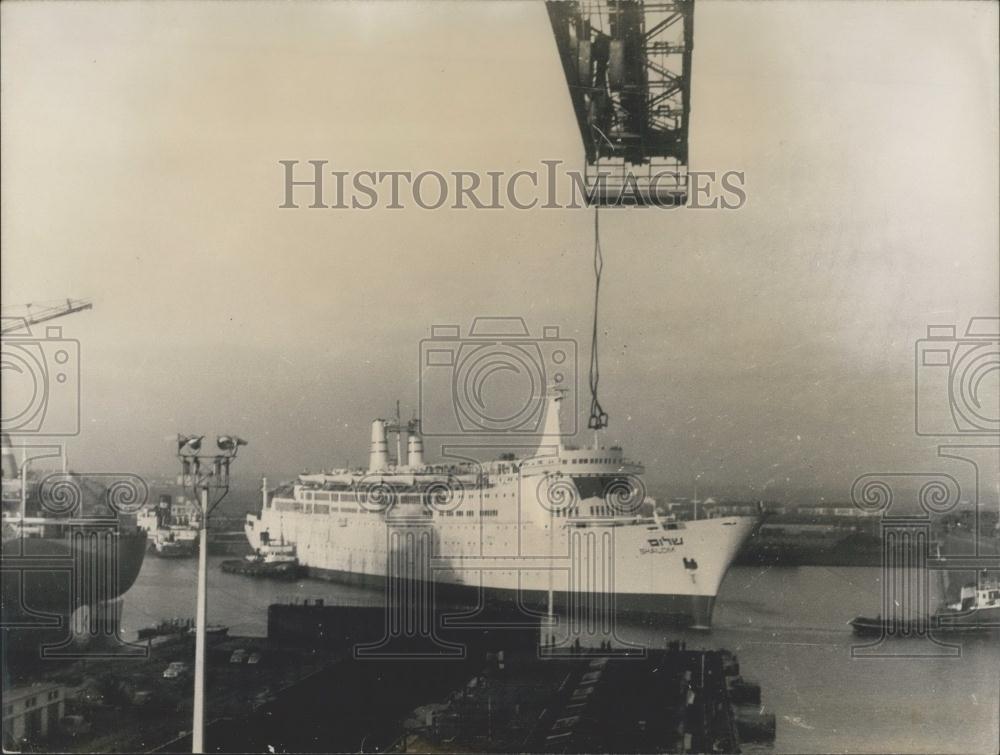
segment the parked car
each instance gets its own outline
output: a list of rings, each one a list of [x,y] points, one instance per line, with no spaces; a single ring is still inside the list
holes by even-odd
[[[247,663],[253,665],[259,664],[262,658],[262,654],[256,651],[251,653],[248,659]]]
[[[244,649],[238,649],[234,650],[230,657],[230,663],[235,664],[241,664],[246,660],[247,656],[247,651]]]
[[[185,674],[188,670],[188,664],[181,661],[175,661],[170,663],[163,673],[163,678],[171,679],[178,678]]]

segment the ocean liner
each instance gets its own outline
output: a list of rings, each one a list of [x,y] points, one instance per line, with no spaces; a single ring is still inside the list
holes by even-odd
[[[621,447],[574,447],[564,444],[559,419],[561,392],[553,390],[547,396],[543,429],[537,449],[525,458],[503,453],[498,460],[482,463],[469,459],[433,464],[425,462],[419,421],[391,424],[381,419],[373,420],[368,468],[299,475],[298,479],[269,492],[265,480],[261,514],[248,514],[245,527],[250,546],[262,556],[271,548],[294,546],[299,562],[310,575],[356,584],[383,585],[399,555],[407,533],[420,535],[427,544],[427,568],[414,578],[433,582],[436,594],[507,600],[526,608],[584,600],[620,612],[654,613],[691,627],[709,628],[716,595],[732,560],[757,523],[757,517],[722,517],[688,521],[664,520],[656,516],[642,481],[643,465],[627,459]],[[389,458],[388,434],[397,434],[397,460]],[[401,444],[405,433],[408,453],[403,464]]]
[[[38,657],[38,647],[51,641],[55,645],[66,639],[69,629],[68,617],[82,607],[88,608],[87,627],[96,634],[117,631],[105,623],[117,621],[117,610],[111,606],[134,584],[143,562],[146,548],[146,534],[135,526],[133,517],[121,514],[115,504],[129,501],[140,492],[129,476],[79,476],[72,473],[54,473],[37,480],[23,465],[19,470],[8,435],[2,434],[2,570],[2,599],[0,603],[4,660],[9,663],[16,654]]]

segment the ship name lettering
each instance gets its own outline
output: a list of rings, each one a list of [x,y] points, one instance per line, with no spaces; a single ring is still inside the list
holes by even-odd
[[[650,547],[671,546],[679,546],[683,545],[683,537],[662,537],[660,538],[650,538],[648,541]]]

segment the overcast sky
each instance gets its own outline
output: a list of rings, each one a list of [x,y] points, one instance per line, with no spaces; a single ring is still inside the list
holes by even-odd
[[[420,341],[438,323],[469,325],[477,315],[521,315],[533,330],[555,324],[588,356],[592,290],[592,210],[283,210],[282,160],[324,159],[342,170],[520,170],[554,158],[582,168],[582,147],[543,3],[142,3],[3,3],[2,14],[3,304],[91,296],[95,309],[60,321],[65,336],[81,341],[83,432],[68,447],[74,469],[173,470],[173,433],[234,431],[250,439],[240,474],[287,473],[364,461],[371,418],[416,409]],[[971,316],[998,314],[997,4],[991,2],[698,3],[696,8],[691,134],[692,169],[745,171],[748,203],[742,210],[611,210],[601,213],[606,264],[602,319],[602,403],[612,417],[608,437],[645,462],[653,482],[776,491],[811,487],[845,500],[855,477],[867,472],[944,468],[933,441],[913,434],[914,343],[930,324],[965,324]]]

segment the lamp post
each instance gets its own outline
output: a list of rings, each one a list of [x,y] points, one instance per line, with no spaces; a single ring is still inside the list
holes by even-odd
[[[186,489],[190,489],[200,509],[199,526],[199,554],[196,614],[196,637],[193,709],[192,753],[204,753],[204,714],[207,596],[207,547],[209,515],[228,493],[230,482],[230,467],[241,446],[247,445],[247,441],[235,436],[226,435],[217,437],[218,453],[201,452],[204,436],[177,436],[177,455],[181,462],[181,485]]]

